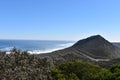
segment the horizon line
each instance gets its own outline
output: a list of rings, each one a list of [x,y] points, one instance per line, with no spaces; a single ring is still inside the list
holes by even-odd
[[[62,40],[58,39],[60,40],[56,39],[0,39],[1,40],[30,40],[41,41],[39,40],[44,41],[79,41],[77,40]]]

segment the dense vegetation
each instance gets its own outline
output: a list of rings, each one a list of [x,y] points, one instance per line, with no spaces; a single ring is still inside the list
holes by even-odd
[[[51,63],[53,62],[47,58],[40,58],[38,57],[34,54],[28,54],[27,52],[23,52],[19,50],[15,49],[13,49],[10,54],[6,54],[5,52],[0,52],[0,80],[120,80],[120,65],[115,65],[107,69],[88,63],[84,62],[67,62],[60,64],[58,64],[59,62],[58,63],[57,61],[57,65]]]
[[[50,70],[49,68],[49,64],[46,58],[42,59],[35,57],[35,55],[28,54],[27,52],[22,52],[19,50],[13,49],[13,51],[9,54],[4,53],[6,52],[1,52],[0,57],[0,80],[49,80],[49,74]]]
[[[64,63],[58,66],[57,66],[51,70],[51,72],[52,80],[120,80],[120,65],[115,65],[113,66],[109,69],[105,69],[91,64],[83,62],[66,62],[68,63]]]

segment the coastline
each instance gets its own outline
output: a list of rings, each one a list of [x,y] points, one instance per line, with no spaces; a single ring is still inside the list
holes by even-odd
[[[0,51],[5,51],[7,53],[5,54],[10,54],[12,49],[15,48],[16,48],[22,51],[26,51],[30,54],[44,54],[42,53],[46,54],[44,53],[50,53],[55,51],[64,49],[69,47],[73,45],[75,42],[67,42],[69,43],[57,44],[56,43],[56,47],[52,47],[53,45],[52,46],[52,42],[51,44],[51,48],[47,49],[48,48],[45,48],[44,44],[40,46],[42,47],[43,45],[45,49],[39,49],[41,48],[37,49],[30,49],[28,50],[24,48],[24,49],[19,48],[15,47],[8,47],[0,48]],[[32,47],[32,45],[31,45],[27,47]],[[34,44],[34,43],[33,42],[33,44]],[[53,42],[53,44],[54,44],[54,43]],[[14,44],[14,46],[15,46],[15,45]],[[17,45],[16,44],[16,46],[17,46]],[[49,44],[49,46],[50,46],[50,45]]]

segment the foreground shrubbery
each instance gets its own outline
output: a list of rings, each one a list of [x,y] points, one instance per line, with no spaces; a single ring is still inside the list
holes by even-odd
[[[46,58],[45,59],[41,59],[34,56],[36,55],[31,55],[26,52],[22,52],[19,50],[15,50],[15,49],[10,53],[12,54],[5,54],[5,52],[1,52],[0,57],[0,80],[49,80],[49,64]]]
[[[23,52],[19,50],[15,49],[13,49],[10,54],[6,54],[5,52],[0,52],[0,80],[120,80],[120,65],[115,65],[108,69],[102,68],[98,66],[95,66],[95,65],[83,62],[68,62],[57,65],[53,68],[51,68],[51,64],[52,62],[47,58],[42,58],[36,57],[36,55],[26,53],[28,52]],[[59,63],[58,61],[57,63]]]
[[[51,72],[52,80],[120,80],[120,65],[117,65],[113,66],[109,69],[104,69],[94,65],[82,62],[66,62],[68,63],[64,63],[58,66],[51,70]]]

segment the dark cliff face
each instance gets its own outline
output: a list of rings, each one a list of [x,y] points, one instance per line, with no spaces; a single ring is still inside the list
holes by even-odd
[[[96,56],[97,57],[106,58],[110,58],[111,59],[120,57],[120,49],[119,48],[108,41],[101,36],[99,35],[94,35],[96,36],[92,36],[85,39],[79,41],[70,48],[72,48],[81,50],[82,51],[86,53],[83,53],[94,57]]]

